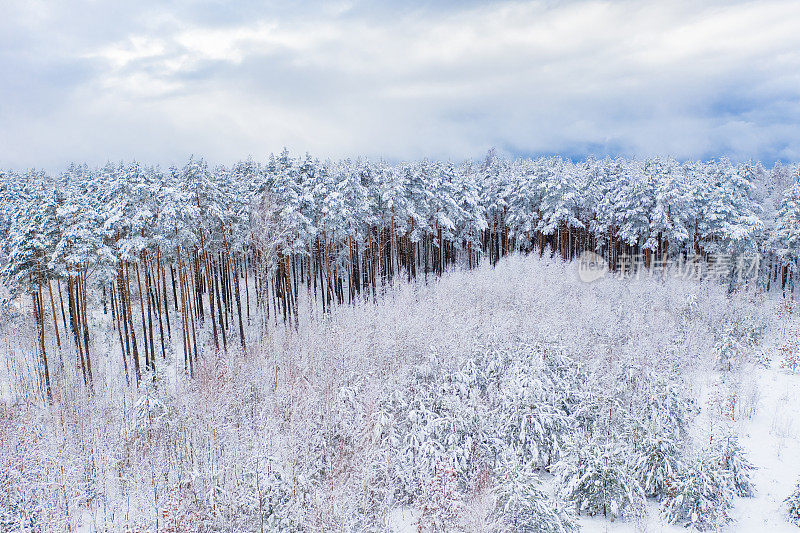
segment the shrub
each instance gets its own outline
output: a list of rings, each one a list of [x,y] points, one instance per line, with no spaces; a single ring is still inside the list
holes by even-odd
[[[516,531],[524,533],[566,533],[578,530],[578,525],[572,512],[561,502],[554,498],[547,496],[541,489],[539,480],[529,467],[517,466],[513,461],[502,468],[495,487],[496,505],[493,515],[496,531]]]
[[[558,389],[544,376],[539,376],[515,364],[508,372],[503,384],[499,404],[499,409],[495,409],[495,422],[505,446],[515,449],[519,455],[519,460],[524,463],[529,463],[538,468],[545,468],[559,459],[566,444],[566,439],[574,426],[574,421],[557,402],[566,392]]]
[[[715,366],[720,370],[730,370],[743,359],[749,345],[747,337],[735,327],[730,325],[724,328],[715,342],[713,346]]]
[[[646,435],[642,444],[637,450],[634,468],[637,479],[642,487],[646,496],[651,497],[659,497],[665,495],[669,485],[675,478],[680,470],[679,451],[677,444],[671,437],[664,435]]]
[[[26,484],[19,471],[6,468],[0,468],[0,509],[0,531],[33,531],[41,528],[40,515],[41,511],[33,494],[26,494],[24,490]]]
[[[795,372],[800,365],[800,330],[793,328],[785,334],[785,340],[778,348],[781,356],[780,363],[781,367],[789,370]]]
[[[711,456],[719,465],[721,469],[729,473],[729,481],[733,490],[737,496],[744,497],[752,497],[754,494],[754,489],[750,479],[750,472],[756,468],[748,460],[745,450],[741,448],[736,437],[731,435],[716,439],[712,445]]]
[[[561,463],[559,469],[563,496],[567,499],[574,502],[579,513],[584,512],[590,515],[602,514],[611,518],[633,516],[639,512],[644,500],[644,493],[638,482],[629,473],[626,457],[628,449],[610,444],[603,445],[592,443],[573,454],[568,460]]]
[[[666,495],[662,501],[662,512],[665,519],[671,523],[682,523],[700,530],[706,530],[718,528],[730,520],[729,511],[732,506],[733,491],[729,472],[721,467],[714,458],[706,456],[694,460],[668,485]]]
[[[434,475],[424,487],[423,494],[420,499],[421,516],[418,522],[418,532],[440,533],[447,531],[453,531],[455,525],[463,508],[463,500],[457,488],[457,474],[450,466],[443,464],[437,464]]]

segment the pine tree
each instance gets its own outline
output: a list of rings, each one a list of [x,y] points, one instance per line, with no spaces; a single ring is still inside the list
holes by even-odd
[[[496,507],[493,513],[496,531],[509,531],[555,533],[568,533],[579,529],[576,519],[565,504],[545,494],[541,488],[541,483],[528,467],[512,461],[503,465],[495,487]]]

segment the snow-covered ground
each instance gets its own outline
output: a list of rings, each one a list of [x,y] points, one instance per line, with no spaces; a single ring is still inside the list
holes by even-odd
[[[730,515],[733,520],[719,530],[726,532],[794,532],[798,527],[787,521],[785,500],[800,480],[800,372],[786,368],[784,361],[786,346],[793,346],[797,357],[797,333],[800,329],[800,317],[796,314],[788,316],[779,316],[780,299],[774,296],[763,303],[764,308],[772,312],[771,321],[760,344],[751,350],[741,367],[730,372],[707,369],[696,371],[695,382],[701,411],[694,422],[693,435],[698,445],[712,433],[715,425],[725,426],[728,431],[739,436],[741,445],[756,468],[751,474],[755,495],[747,498],[736,497]],[[683,525],[671,524],[664,519],[658,501],[648,500],[642,516],[633,519],[612,521],[600,516],[580,516],[580,530],[588,533],[630,533],[653,532],[676,533],[687,530]],[[402,506],[389,514],[388,529],[400,533],[418,532],[419,510]],[[730,411],[721,414],[713,398],[721,393],[736,395],[736,400]]]
[[[733,377],[740,401],[734,421],[726,421],[740,437],[740,441],[756,468],[752,475],[756,495],[750,498],[736,498],[731,516],[734,520],[722,530],[733,532],[796,532],[799,528],[787,521],[784,501],[800,480],[800,373],[783,368],[780,347],[791,341],[792,332],[800,325],[800,318],[794,316],[781,319],[776,316],[760,349],[764,356],[761,364],[748,363]],[[595,533],[683,532],[685,528],[666,523],[660,516],[658,505],[654,502],[648,502],[646,518],[639,521],[617,522],[613,523],[600,517],[583,517],[581,521],[582,531]],[[718,376],[713,373],[703,376],[706,386],[718,384]],[[696,423],[707,424],[712,417],[703,412]]]
[[[749,451],[751,462],[759,468],[752,475],[757,493],[753,498],[737,499],[733,515],[735,522],[730,529],[737,531],[795,532],[799,529],[786,521],[783,500],[789,495],[800,478],[800,375],[789,372],[781,367],[780,355],[773,344],[768,350],[772,355],[768,368],[753,368],[746,379],[751,379],[757,392],[756,405],[752,419],[743,419],[738,428],[743,446]]]
[[[732,515],[733,521],[722,529],[728,532],[796,532],[799,528],[787,521],[784,500],[791,492],[800,478],[800,374],[789,372],[781,366],[777,348],[774,344],[765,350],[773,354],[768,367],[750,366],[742,378],[751,395],[752,417],[745,417],[733,424],[741,437],[741,442],[757,469],[752,476],[756,491],[753,498],[736,498]],[[581,531],[589,533],[677,533],[686,531],[685,527],[668,523],[663,519],[657,502],[648,501],[645,516],[638,519],[613,522],[599,516],[582,516],[580,520]],[[389,530],[398,533],[418,533],[419,512],[406,506],[391,512],[388,522]]]
[[[780,347],[791,341],[792,332],[800,325],[800,319],[795,315],[788,318],[775,317],[759,349],[762,355],[760,364],[748,363],[739,371],[728,377],[740,400],[733,420],[724,420],[740,437],[740,441],[756,468],[752,475],[756,494],[750,498],[735,498],[731,522],[721,530],[733,532],[796,532],[799,528],[787,521],[784,501],[800,480],[800,373],[783,368]],[[594,533],[684,532],[686,528],[666,523],[660,515],[658,503],[648,501],[646,517],[637,521],[611,522],[601,517],[582,517],[581,522],[582,531]],[[720,418],[709,412],[708,402],[704,402],[703,410],[695,423],[706,426],[720,422]],[[706,398],[710,387],[719,386],[719,373],[712,372],[700,377]],[[699,428],[698,434],[705,435],[707,428]]]
[[[678,389],[672,400],[694,399],[701,412],[690,420],[687,449],[702,450],[712,433],[737,434],[753,465],[754,498],[734,498],[728,531],[793,531],[781,506],[800,475],[800,376],[781,367],[782,347],[793,341],[799,318],[777,318],[778,299],[748,292],[730,296],[717,284],[654,277],[635,280],[603,279],[590,284],[578,281],[574,265],[533,257],[512,257],[470,272],[453,272],[434,282],[395,285],[377,303],[337,308],[328,317],[300,321],[298,329],[275,327],[247,354],[205,354],[193,379],[183,374],[179,345],[161,363],[157,386],[128,387],[115,362],[119,356],[110,326],[95,338],[103,385],[91,399],[69,390],[53,408],[0,401],[0,467],[19,493],[14,505],[38,506],[49,524],[90,532],[132,526],[147,532],[169,525],[191,532],[206,527],[258,530],[263,516],[266,530],[303,523],[309,530],[357,530],[366,511],[373,521],[396,533],[416,532],[421,515],[420,502],[441,496],[425,487],[441,459],[461,461],[466,487],[446,493],[471,520],[444,522],[467,531],[485,531],[497,472],[485,471],[472,452],[472,435],[480,433],[495,451],[516,450],[520,441],[532,441],[532,428],[521,432],[512,421],[554,415],[545,411],[526,411],[529,402],[550,405],[538,391],[546,384],[544,356],[567,363],[564,383],[580,383],[580,390],[552,387],[545,390],[592,414],[579,423],[595,426],[594,434],[568,420],[564,427],[580,433],[578,440],[553,430],[564,446],[559,458],[568,463],[582,446],[620,446],[625,453],[637,451],[628,438],[611,430],[672,431],[661,418],[670,409],[650,402],[647,395],[674,384]],[[582,532],[685,532],[683,526],[665,523],[655,497],[648,499],[640,518],[578,517]],[[765,325],[757,343],[721,371],[714,363],[719,334],[734,323]],[[526,443],[527,459],[540,461],[534,470],[549,498],[560,488],[555,464]],[[21,335],[3,338],[8,374],[24,363],[25,327],[4,329]],[[635,417],[643,413],[655,418],[641,426]],[[93,317],[101,330],[107,317],[100,312]],[[473,387],[485,387],[486,394],[472,395]],[[64,349],[65,366],[73,356]],[[98,349],[105,338],[107,353]]]

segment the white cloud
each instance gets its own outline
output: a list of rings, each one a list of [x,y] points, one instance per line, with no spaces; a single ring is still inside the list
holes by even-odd
[[[166,163],[196,152],[226,163],[250,154],[259,157],[284,145],[323,156],[382,155],[391,158],[434,157],[475,157],[491,146],[522,153],[607,154],[788,158],[800,153],[800,4],[793,2],[643,2],[503,2],[467,7],[412,8],[400,11],[350,3],[276,14],[267,9],[218,24],[201,13],[167,12],[148,18],[129,6],[129,24],[95,42],[69,34],[70,13],[50,14],[20,8],[18,18],[45,42],[73,43],[52,55],[48,69],[87,60],[90,72],[58,91],[44,91],[41,102],[12,94],[19,102],[8,114],[0,110],[0,165],[58,164],[72,158],[101,162],[107,158],[138,157]],[[43,117],[32,110],[45,102],[56,111]],[[9,58],[0,54],[0,68]]]

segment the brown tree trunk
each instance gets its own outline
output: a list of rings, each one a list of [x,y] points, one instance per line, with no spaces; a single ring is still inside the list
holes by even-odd
[[[81,292],[82,306],[81,306],[83,321],[84,340],[86,363],[90,387],[90,391],[93,391],[93,372],[91,362],[89,346],[89,334],[88,315],[87,294],[88,274],[86,266],[84,264],[81,287]]]
[[[130,384],[130,378],[127,360],[129,354],[125,339],[123,337],[121,322],[121,305],[119,305],[117,295],[116,297],[117,292],[112,282],[110,291],[111,295],[111,299],[112,309],[114,309],[114,315],[115,327],[118,332],[120,342],[122,359],[127,383]]]
[[[61,347],[60,336],[57,321],[57,317],[55,308],[53,295],[51,283],[50,279],[47,280],[48,289],[51,305],[51,309],[54,322],[54,327],[57,341],[57,345],[60,350]]]
[[[62,322],[65,332],[65,336],[69,335],[68,334],[68,329],[66,320],[66,316],[63,299],[62,292],[60,284],[60,281],[57,277],[57,289],[59,296],[62,318]],[[65,338],[65,343],[66,341],[66,336]]]
[[[219,277],[219,270],[215,263],[213,269],[213,290],[216,294],[217,306],[217,310],[220,324],[223,324],[223,314],[221,301]],[[221,327],[220,329],[223,341],[223,348],[225,353],[227,354],[227,337],[225,329]],[[269,309],[268,301],[267,303],[266,308]]]
[[[124,271],[123,273],[121,266],[120,271],[124,279],[124,293],[123,297],[127,312],[128,325],[131,341],[133,356],[136,377],[138,386],[141,379],[141,369],[138,351],[138,347],[133,320],[132,306],[130,292],[130,278],[128,264],[126,260]]]
[[[33,294],[34,311],[39,337],[44,375],[45,388],[46,392],[47,400],[49,404],[53,404],[52,392],[50,380],[49,367],[47,359],[45,342],[44,319],[44,311],[42,303],[42,291],[41,270],[38,276],[38,294]]]
[[[189,371],[190,362],[192,358],[191,351],[191,343],[188,326],[189,326],[186,299],[186,291],[183,273],[183,269],[180,254],[180,250],[178,250],[178,283],[180,291],[180,312],[183,338],[184,354],[184,372]],[[174,272],[173,274],[173,284],[174,282]],[[176,305],[178,301],[176,297]],[[171,271],[173,271],[171,266]]]
[[[139,293],[139,298],[142,323],[145,354],[145,366],[149,368],[154,369],[152,361],[153,358],[148,345],[148,331],[144,309],[144,303],[145,295],[142,286],[139,271],[138,263],[134,263],[134,270],[136,274]]]
[[[68,300],[71,323],[71,327],[75,341],[80,365],[82,372],[85,386],[88,388],[89,384],[86,368],[86,364],[81,339],[81,329],[79,325],[78,311],[79,307],[77,296],[76,282],[71,272],[68,277]]]
[[[168,297],[168,293],[166,285],[166,281],[165,272],[161,255],[160,251],[159,249],[158,262],[159,276],[161,280],[162,286],[162,290],[163,306],[166,325],[167,327],[168,339],[171,340],[171,327],[169,315]]]
[[[243,252],[242,256],[242,260],[244,269],[244,280],[246,296],[246,309],[248,322],[248,326],[250,323],[250,311],[249,294],[248,271],[248,256],[246,252]]]
[[[224,226],[221,226],[221,230],[223,234],[223,243],[227,253],[229,268],[232,274],[236,302],[239,322],[240,344],[244,353],[246,346],[243,325],[240,291],[238,270],[234,262],[225,234]]]
[[[191,275],[191,259],[190,254],[187,250],[187,262],[182,262],[182,269],[186,294],[187,316],[187,324],[191,333],[190,340],[191,349],[190,352],[189,365],[190,375],[193,376],[193,361],[198,360],[198,349],[196,337],[195,315],[195,311],[192,300],[196,293],[193,284],[193,275]]]

